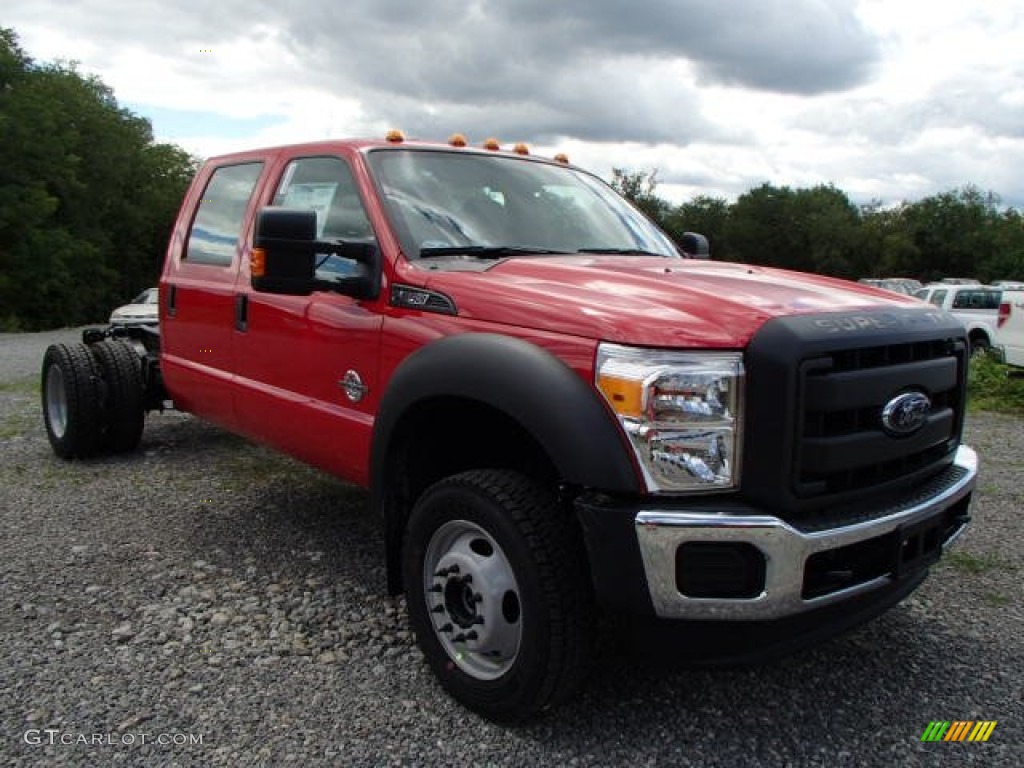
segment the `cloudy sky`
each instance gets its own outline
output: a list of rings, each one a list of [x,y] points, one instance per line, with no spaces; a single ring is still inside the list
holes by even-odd
[[[14,28],[26,52],[36,60],[71,59],[112,87],[120,103],[151,120],[158,139],[175,142],[201,157],[261,145],[350,136],[381,136],[392,127],[412,136],[441,140],[458,130],[477,142],[494,135],[505,142],[528,141],[536,153],[568,152],[574,162],[609,177],[611,167],[658,171],[660,194],[678,202],[699,193],[733,198],[761,182],[799,187],[832,182],[858,202],[912,200],[969,183],[998,193],[1005,203],[1024,208],[1024,2],[1015,0],[422,0],[7,0],[0,25]]]

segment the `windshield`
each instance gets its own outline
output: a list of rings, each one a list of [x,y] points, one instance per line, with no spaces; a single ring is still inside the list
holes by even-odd
[[[669,238],[596,177],[570,168],[506,156],[430,150],[401,149],[371,151],[368,162],[383,194],[389,214],[409,258],[451,255],[486,256],[588,252],[641,253],[677,258],[679,254]]]

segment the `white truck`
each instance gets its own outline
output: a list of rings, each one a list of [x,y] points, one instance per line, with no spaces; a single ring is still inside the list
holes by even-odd
[[[996,338],[996,344],[1000,351],[1003,359],[1009,365],[1020,367],[1024,367],[1024,290],[1003,291],[998,316]]]
[[[926,285],[914,294],[916,298],[926,301],[950,313],[960,321],[966,328],[972,353],[983,353],[995,345],[997,317],[1002,293],[999,289],[979,284],[965,284],[943,282]]]

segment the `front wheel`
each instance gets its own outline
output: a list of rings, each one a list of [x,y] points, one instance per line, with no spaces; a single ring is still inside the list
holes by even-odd
[[[524,475],[504,470],[475,470],[442,480],[427,490],[416,503],[406,531],[403,554],[403,574],[411,622],[425,656],[444,688],[460,702],[488,718],[505,721],[522,719],[551,707],[572,695],[583,679],[591,649],[593,608],[584,550],[573,522],[549,494]]]

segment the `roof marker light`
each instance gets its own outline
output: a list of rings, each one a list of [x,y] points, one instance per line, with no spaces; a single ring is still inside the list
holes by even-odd
[[[483,143],[483,148],[492,151],[497,151],[500,149],[500,145],[497,139],[493,138],[487,138]]]
[[[563,153],[558,153],[553,158],[557,163],[568,165],[569,161],[567,154]]]
[[[527,144],[523,143],[517,143],[514,148],[514,153],[521,155],[529,155],[530,153]]]
[[[460,133],[455,133],[449,138],[448,142],[451,146],[456,147],[463,147],[467,146],[468,142],[466,136]]]
[[[394,129],[389,131],[386,136],[386,141],[390,143],[401,143],[405,141],[405,137],[402,131]]]

